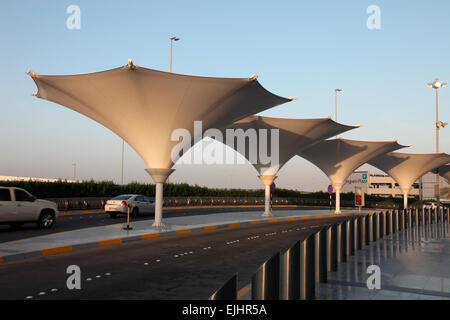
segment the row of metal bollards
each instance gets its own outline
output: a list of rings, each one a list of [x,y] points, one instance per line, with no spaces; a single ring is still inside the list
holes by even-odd
[[[440,208],[440,210],[416,209],[388,211],[350,217],[345,221],[324,227],[309,236],[305,239],[297,242],[286,251],[277,253],[263,264],[252,277],[251,286],[251,300],[307,300],[315,298],[315,283],[327,283],[327,273],[338,271],[338,264],[346,262],[348,256],[352,256],[366,245],[398,232],[407,228],[425,226],[433,224],[449,222],[449,208]],[[237,300],[237,274],[236,274],[211,296],[210,300]]]

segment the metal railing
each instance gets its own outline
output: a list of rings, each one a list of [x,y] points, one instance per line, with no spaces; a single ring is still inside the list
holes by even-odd
[[[328,225],[311,234],[305,239],[297,242],[284,252],[278,252],[263,264],[254,274],[251,281],[251,300],[306,300],[315,299],[315,283],[327,283],[327,273],[337,271],[339,263],[345,263],[348,257],[353,255],[365,246],[401,231],[414,227],[425,232],[428,227],[449,224],[450,211],[448,207],[430,210],[426,209],[395,210],[372,213],[365,215],[353,216],[342,222]],[[229,300],[238,298],[237,287],[232,285],[237,284],[237,274],[209,298],[217,300],[223,297]]]

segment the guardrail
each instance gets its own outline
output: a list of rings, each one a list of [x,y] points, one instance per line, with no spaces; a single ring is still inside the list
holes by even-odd
[[[199,206],[249,206],[258,205],[263,206],[265,202],[264,197],[165,197],[163,200],[165,208],[166,207]],[[91,198],[51,198],[45,199],[55,202],[60,210],[71,210],[102,209],[106,201],[112,198],[110,197],[95,197]],[[329,200],[319,199],[297,198],[287,198],[274,198],[272,201],[273,205],[293,205],[316,206],[329,207]],[[341,207],[353,207],[354,205],[353,201],[349,200],[341,200]],[[367,202],[366,208],[378,208],[379,203],[373,202]]]
[[[315,283],[327,283],[327,273],[337,271],[339,263],[345,263],[348,257],[353,255],[365,246],[401,231],[412,228],[426,232],[428,227],[449,224],[450,209],[442,207],[438,210],[419,209],[395,210],[373,213],[366,215],[354,216],[342,222],[328,225],[311,234],[305,239],[297,242],[284,252],[278,252],[263,264],[254,274],[251,281],[251,300],[308,300],[315,299]],[[238,298],[237,284],[238,274],[235,274],[226,284],[210,297],[211,301],[224,299],[233,300]]]

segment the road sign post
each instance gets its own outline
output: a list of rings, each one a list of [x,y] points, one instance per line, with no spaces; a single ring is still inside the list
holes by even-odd
[[[330,212],[332,209],[332,197],[333,191],[334,193],[333,186],[331,185],[329,185],[327,189],[328,192],[330,197]]]
[[[271,210],[272,212],[273,203],[272,201],[273,197],[273,193],[276,188],[276,185],[273,181],[270,187],[270,202]]]

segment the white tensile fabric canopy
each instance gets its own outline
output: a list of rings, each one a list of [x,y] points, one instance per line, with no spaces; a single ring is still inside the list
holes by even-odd
[[[389,174],[399,185],[404,195],[404,207],[407,208],[408,202],[408,194],[412,185],[413,185],[416,180],[428,172],[450,162],[450,156],[444,153],[415,154],[409,153],[402,153],[392,152],[372,159],[367,163]]]
[[[286,102],[291,100],[270,93],[259,84],[255,76],[248,78],[220,78],[186,75],[159,71],[136,66],[130,60],[127,65],[104,71],[91,73],[68,75],[39,75],[33,72],[29,72],[38,87],[37,97],[60,104],[89,117],[111,130],[121,137],[141,156],[148,166],[147,172],[151,175],[156,184],[155,227],[162,227],[162,184],[173,171],[172,150],[175,145],[181,145],[188,148],[193,145],[194,135],[194,121],[202,121],[203,131],[209,128],[222,128],[240,119]],[[187,129],[191,135],[191,141],[171,141],[171,135],[175,129]]]
[[[336,190],[336,213],[340,213],[340,191],[346,180],[353,171],[373,158],[385,153],[406,147],[397,143],[397,141],[366,141],[350,140],[340,138],[330,140],[322,141],[303,151],[297,154],[314,164],[322,170],[329,178],[333,186]]]
[[[255,148],[257,159],[254,159],[254,155],[250,155],[250,148],[249,144],[245,144],[245,154],[241,154],[250,161],[257,171],[261,179],[265,186],[265,209],[264,216],[271,216],[270,195],[270,186],[276,178],[277,172],[294,156],[299,152],[322,140],[327,139],[333,136],[358,127],[339,124],[329,118],[305,119],[265,117],[253,115],[238,121],[227,127],[227,129],[241,129],[245,131],[249,129],[253,129],[257,132],[262,129],[267,130],[267,144],[263,143],[267,148],[267,154],[273,155],[274,152],[278,151],[278,160],[267,164],[262,161],[259,155],[260,143],[261,136],[257,134],[255,143],[258,148]],[[272,142],[270,130],[278,129],[278,135],[279,139],[274,141],[279,146],[272,146]],[[236,140],[233,147],[237,150],[238,144]]]
[[[450,165],[445,165],[443,166],[438,169],[439,171],[439,175],[440,175],[444,178],[448,180],[450,180]]]

